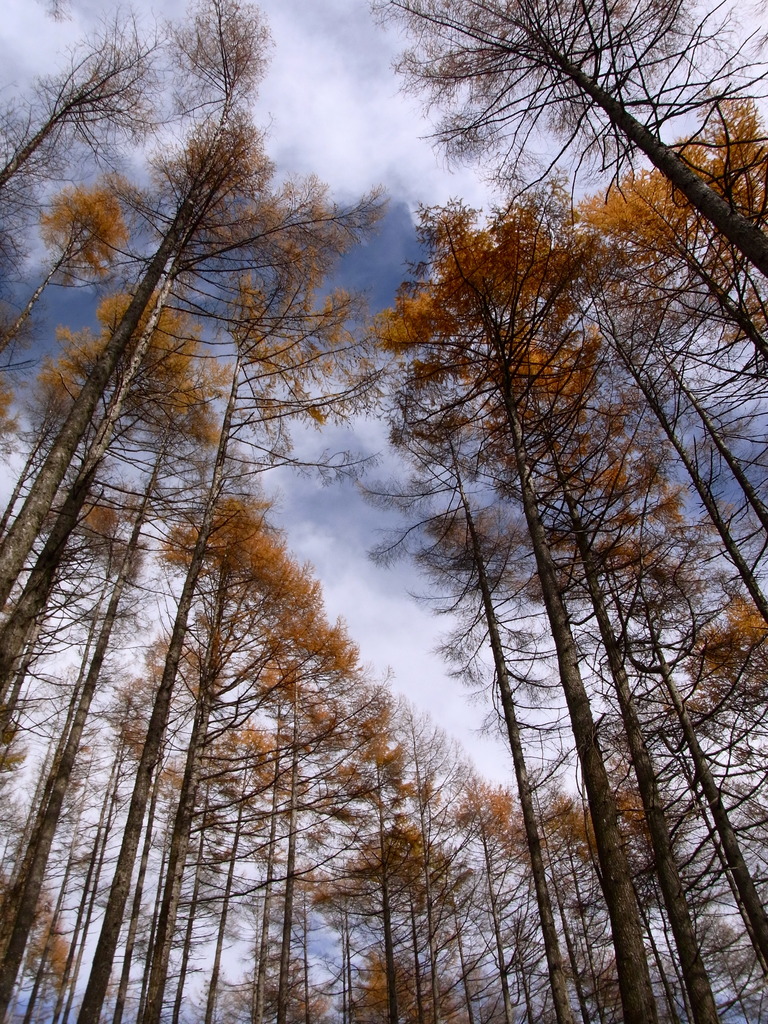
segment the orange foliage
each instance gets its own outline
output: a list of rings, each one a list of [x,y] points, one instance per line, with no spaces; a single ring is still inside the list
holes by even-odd
[[[250,629],[270,653],[270,663],[263,669],[263,679],[285,688],[299,684],[308,672],[353,674],[358,668],[358,652],[341,622],[329,623],[325,614],[320,585],[307,568],[289,556],[283,536],[266,522],[265,513],[270,506],[266,501],[225,497],[219,502],[206,552],[201,579],[210,579],[226,597],[233,642],[242,642],[242,631]],[[185,568],[197,538],[197,528],[177,526],[170,533],[164,547],[164,557],[169,564]]]
[[[210,408],[211,400],[218,395],[227,370],[214,361],[201,359],[196,327],[186,315],[165,307],[161,312],[140,369],[132,382],[125,408],[128,412],[142,410],[144,422],[150,427],[155,421],[165,426],[170,422],[192,439],[207,445],[215,439],[215,421]],[[69,400],[77,393],[123,315],[130,301],[130,296],[121,293],[108,296],[99,304],[96,314],[103,331],[97,335],[87,329],[75,332],[62,326],[56,331],[62,350],[57,359],[46,358],[38,375],[38,391],[48,396],[49,405]],[[140,321],[136,339],[144,329],[151,311],[150,306]]]
[[[700,681],[689,702],[690,708],[705,714],[724,704],[735,709],[737,703],[754,701],[763,704],[768,674],[768,626],[753,604],[740,597],[732,599],[723,617],[702,631],[697,647],[696,656],[690,660],[690,667]]]
[[[80,273],[100,278],[108,273],[116,251],[127,242],[128,234],[117,199],[107,188],[100,186],[89,187],[80,185],[64,189],[55,197],[49,210],[40,216],[41,233],[46,244],[59,252],[60,273],[69,281]]]
[[[743,337],[746,323],[752,320],[752,329],[764,337],[767,329],[762,278],[753,274],[749,265],[735,248],[690,206],[661,173],[655,170],[629,174],[605,196],[591,197],[579,209],[585,223],[595,229],[605,245],[605,258],[622,270],[631,288],[638,279],[646,286],[645,303],[675,295],[683,307],[700,305],[703,297],[709,296],[710,330],[713,320],[722,319],[723,341],[729,344]],[[721,102],[694,139],[680,146],[680,153],[705,182],[724,197],[735,210],[763,227],[768,221],[768,135],[753,101],[740,99]]]

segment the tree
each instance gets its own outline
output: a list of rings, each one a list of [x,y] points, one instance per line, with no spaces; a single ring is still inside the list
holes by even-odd
[[[696,16],[682,0],[660,6],[649,0],[626,7],[598,0],[581,3],[552,0],[516,0],[511,4],[487,0],[379,0],[378,10],[404,22],[418,41],[399,63],[411,84],[425,88],[436,102],[459,108],[442,122],[437,135],[459,153],[493,150],[500,155],[499,177],[519,181],[532,145],[545,143],[547,133],[563,141],[550,166],[566,153],[579,163],[592,158],[616,177],[642,153],[707,221],[768,277],[768,240],[760,220],[704,176],[679,148],[664,141],[665,128],[674,118],[697,116],[705,125],[724,99],[749,95],[763,83],[764,67],[751,36],[731,45],[732,27],[721,8]]]
[[[397,959],[396,924],[413,871],[411,856],[416,832],[408,817],[406,803],[408,793],[406,778],[407,753],[393,733],[393,705],[388,701],[369,725],[369,740],[365,750],[365,758],[356,767],[366,775],[358,783],[367,808],[363,831],[356,843],[351,860],[345,868],[363,898],[362,904],[367,926],[375,935],[375,944],[368,954],[369,974],[365,989],[356,1001],[356,1017],[367,1004],[390,1024],[398,1024],[402,994]]]
[[[609,945],[605,940],[606,928],[605,909],[599,897],[600,887],[594,855],[594,838],[589,819],[579,797],[564,793],[555,786],[540,794],[537,804],[541,822],[549,876],[558,907],[563,933],[568,950],[570,967],[584,1024],[597,1020],[604,1023],[620,1011],[614,966],[610,954]]]
[[[194,329],[184,317],[166,310],[143,327],[149,333],[142,363],[113,392],[104,395],[102,415],[92,424],[97,440],[86,446],[81,459],[72,465],[68,491],[61,506],[54,512],[49,530],[1,631],[0,690],[7,719],[14,715],[14,700],[8,696],[11,680],[24,675],[17,668],[35,624],[40,623],[61,574],[61,565],[74,532],[84,517],[83,508],[95,492],[101,492],[102,505],[107,503],[108,455],[136,462],[137,450],[145,460],[152,450],[158,454],[154,471],[149,474],[152,501],[163,464],[167,469],[172,455],[181,461],[184,446],[193,447],[205,442],[211,419],[207,404],[216,392],[215,377],[201,362]],[[67,408],[107,339],[110,324],[127,302],[126,297],[114,296],[101,302],[96,314],[105,327],[100,339],[86,332],[59,331],[63,349],[58,361],[46,361],[38,378],[41,399],[56,409]],[[119,430],[115,438],[106,423]]]
[[[605,258],[595,261],[594,315],[605,338],[617,353],[660,424],[722,541],[723,549],[763,617],[768,622],[768,602],[762,587],[762,554],[768,529],[768,507],[761,467],[766,446],[763,371],[766,355],[765,284],[732,245],[677,199],[672,186],[656,171],[627,178],[604,199],[582,203],[580,213],[596,231]],[[762,125],[752,104],[734,102],[719,109],[719,118],[683,151],[724,194],[731,194],[757,221],[763,217],[766,158]]]
[[[96,153],[103,143],[102,134],[105,128],[126,132],[135,137],[151,124],[151,98],[147,82],[157,44],[156,40],[142,40],[134,19],[116,20],[106,23],[93,39],[85,40],[72,52],[69,64],[63,71],[40,80],[32,97],[23,99],[5,111],[2,126],[3,130],[5,158],[0,174],[0,189],[4,188],[22,169],[28,170],[29,162],[43,164],[42,173],[49,174],[40,150],[59,148],[67,141],[67,133]]]
[[[504,587],[501,578],[509,586],[509,560],[502,552],[504,544],[500,536],[488,536],[492,526],[480,510],[473,508],[467,478],[471,476],[472,455],[462,457],[463,440],[473,432],[467,427],[463,431],[455,421],[450,423],[450,433],[443,437],[434,425],[429,431],[409,430],[405,424],[398,424],[395,433],[397,448],[406,455],[416,474],[395,496],[391,484],[383,501],[397,505],[412,517],[417,508],[424,518],[418,525],[411,520],[405,532],[414,558],[436,585],[449,590],[439,595],[454,614],[465,609],[473,627],[477,617],[484,623],[483,634],[492,653],[495,681],[513,761],[546,956],[553,1001],[558,1024],[572,1024],[573,1019],[544,866],[541,838],[516,704],[514,678],[507,665],[505,631],[498,608],[504,601],[496,592]],[[517,539],[510,521],[498,526],[511,550]],[[414,551],[414,535],[424,535],[423,544]],[[381,550],[388,558],[393,554],[389,541]],[[505,993],[505,1006],[509,1008],[509,993]],[[462,465],[462,460],[470,464],[469,470]]]
[[[55,197],[49,209],[41,215],[41,234],[53,257],[42,281],[36,288],[19,315],[0,334],[0,352],[4,351],[19,333],[48,284],[57,278],[63,283],[91,278],[98,279],[105,277],[115,260],[117,248],[128,240],[128,234],[116,196],[104,186],[75,186],[65,190]]]
[[[602,873],[603,889],[611,920],[625,1019],[647,1022],[657,1017],[636,897],[619,827],[619,815],[583,677],[564,583],[555,558],[555,545],[545,522],[546,504],[540,495],[536,459],[536,386],[542,379],[552,385],[553,400],[546,402],[551,431],[565,430],[574,415],[578,389],[558,375],[556,357],[569,350],[585,352],[583,374],[589,375],[588,354],[593,343],[583,323],[579,304],[580,268],[588,257],[588,243],[567,227],[567,217],[555,191],[532,196],[493,221],[484,232],[474,229],[474,214],[460,207],[425,213],[422,236],[428,250],[420,281],[401,293],[398,306],[380,320],[379,330],[383,343],[402,358],[405,373],[399,403],[409,426],[425,432],[458,419],[460,423],[475,421],[509,453],[516,495],[524,516],[557,659],[558,674],[567,705],[590,808]]]
[[[65,177],[77,148],[85,147],[89,155],[103,160],[113,142],[122,136],[137,142],[157,123],[155,81],[158,38],[143,37],[134,18],[122,11],[73,49],[62,71],[39,78],[30,94],[16,99],[0,110],[0,250],[5,258],[13,258],[19,250],[17,235],[29,209],[35,209],[41,184],[52,179]]]
[[[14,886],[6,895],[3,904],[4,925],[2,937],[3,966],[0,975],[0,1016],[4,1013],[10,999],[42,887],[49,856],[90,708],[98,685],[123,594],[136,563],[139,539],[145,525],[149,498],[154,488],[152,480],[141,505],[136,512],[130,538],[123,552],[118,554],[116,575],[87,670],[81,687],[76,687],[73,697],[77,702],[76,710],[68,729],[63,733],[51,771],[36,811],[35,828],[24,853]]]
[[[675,309],[685,310],[703,334],[705,327],[711,337],[700,342],[702,356],[707,355],[715,367],[734,367],[740,357],[745,374],[764,364],[768,351],[766,344],[765,281],[731,243],[678,197],[672,185],[657,169],[624,175],[606,194],[587,199],[578,206],[578,214],[607,234],[616,248],[617,262],[626,270],[631,263],[639,279],[654,296],[654,302],[666,302],[670,316]],[[768,199],[764,185],[767,156],[765,126],[754,100],[732,100],[719,103],[711,118],[691,140],[680,139],[680,152],[713,187],[731,200],[757,224],[765,221]]]
[[[137,255],[139,275],[127,307],[92,367],[32,484],[20,511],[0,544],[0,603],[5,604],[30,552],[76,452],[87,435],[93,415],[121,360],[128,356],[121,383],[125,392],[144,354],[153,326],[177,284],[182,295],[191,279],[204,291],[212,274],[217,282],[226,279],[232,287],[218,298],[215,288],[207,292],[220,313],[223,305],[230,316],[241,277],[251,275],[253,291],[260,291],[267,305],[290,288],[292,269],[299,253],[304,254],[313,275],[318,275],[364,231],[376,216],[377,205],[369,196],[349,211],[331,205],[318,182],[293,183],[273,193],[269,188],[271,168],[262,150],[261,139],[248,118],[247,105],[264,68],[265,33],[254,10],[213,0],[197,8],[189,26],[176,34],[176,50],[185,87],[199,86],[198,120],[177,152],[165,150],[153,168],[157,187],[146,196],[134,189],[133,200],[159,242],[151,256]],[[97,441],[107,444],[121,403],[117,401]],[[319,278],[313,276],[296,296],[315,295]],[[146,317],[146,327],[138,338],[139,323]],[[99,458],[98,444],[92,457]]]

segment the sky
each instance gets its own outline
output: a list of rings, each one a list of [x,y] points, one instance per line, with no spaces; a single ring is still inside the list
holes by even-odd
[[[450,168],[428,139],[431,128],[417,97],[404,95],[392,64],[404,41],[396,29],[376,24],[365,0],[263,0],[259,5],[274,37],[271,61],[255,110],[255,121],[266,128],[266,148],[279,176],[313,174],[326,182],[334,198],[347,202],[379,185],[389,196],[389,211],[377,236],[344,260],[341,282],[365,290],[374,309],[388,304],[407,273],[406,262],[418,256],[412,220],[420,205],[440,205],[456,197],[479,209],[494,201],[479,168]],[[472,700],[434,651],[447,624],[434,616],[408,593],[423,591],[426,585],[405,562],[387,570],[372,563],[367,553],[397,521],[367,504],[353,483],[323,486],[315,479],[281,471],[272,485],[279,497],[278,519],[296,556],[311,563],[322,583],[329,615],[343,617],[374,679],[389,677],[394,692],[403,694],[463,745],[480,771],[495,782],[512,783],[511,761],[499,738],[478,733],[491,704]],[[4,88],[0,101],[35,75],[55,67],[58,54],[114,8],[108,3],[68,1],[65,18],[51,19],[48,5],[34,0],[5,0],[0,39]],[[384,460],[375,477],[394,469],[383,424],[376,418],[359,420],[351,431],[306,436],[308,448],[351,447]],[[140,0],[137,10],[144,23],[181,17],[185,6],[175,0]],[[49,320],[71,313],[73,297],[61,295],[48,301]]]

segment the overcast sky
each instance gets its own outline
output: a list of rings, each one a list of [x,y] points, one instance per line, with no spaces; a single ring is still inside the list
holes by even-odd
[[[366,288],[375,307],[386,304],[407,272],[404,263],[416,255],[412,216],[420,204],[437,205],[457,197],[480,209],[492,200],[477,168],[448,169],[427,138],[430,130],[417,98],[403,96],[391,63],[404,42],[395,30],[376,25],[365,0],[263,0],[260,4],[274,39],[270,69],[263,84],[255,116],[258,123],[267,127],[267,149],[280,174],[315,174],[327,183],[336,199],[348,200],[381,184],[390,196],[390,212],[377,238],[345,261],[344,283]],[[392,521],[366,505],[353,485],[320,487],[316,481],[282,473],[276,484],[281,494],[279,520],[296,555],[311,562],[322,581],[330,615],[344,617],[365,661],[378,678],[390,673],[393,690],[403,693],[464,745],[481,771],[501,783],[511,781],[511,762],[500,741],[476,733],[490,705],[473,704],[433,651],[445,626],[408,595],[425,587],[406,564],[388,570],[374,566],[366,555]],[[6,87],[11,93],[33,74],[53,68],[58,50],[77,40],[98,17],[111,13],[112,5],[69,0],[67,20],[53,21],[46,4],[20,0],[6,0],[0,37]],[[381,423],[369,421],[357,425],[354,437],[311,438],[317,448],[350,442],[368,454],[384,450],[385,438]],[[143,18],[161,21],[181,16],[185,5],[174,0],[142,1],[137,6]]]

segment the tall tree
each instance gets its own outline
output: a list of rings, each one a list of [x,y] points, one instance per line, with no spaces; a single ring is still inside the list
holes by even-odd
[[[104,278],[115,263],[118,248],[128,240],[128,234],[116,196],[104,186],[87,187],[76,186],[66,189],[55,197],[50,208],[41,215],[42,236],[51,254],[51,259],[42,279],[17,317],[0,332],[0,352],[4,351],[21,331],[48,284],[55,280],[65,283]]]
[[[70,465],[119,362],[129,353],[124,387],[138,367],[149,339],[146,330],[137,338],[140,321],[150,311],[158,317],[178,280],[181,293],[194,278],[205,291],[210,275],[235,281],[251,273],[255,290],[261,289],[268,304],[280,289],[279,278],[289,276],[298,251],[318,258],[312,269],[322,272],[370,223],[376,209],[369,196],[350,211],[332,206],[317,183],[292,184],[274,193],[269,187],[271,168],[263,152],[260,137],[249,120],[248,105],[265,66],[264,52],[266,33],[254,10],[216,0],[198,6],[188,24],[174,34],[181,92],[195,90],[198,119],[178,151],[165,151],[152,168],[156,186],[147,196],[133,189],[133,204],[159,242],[150,257],[137,253],[138,276],[129,304],[94,363],[29,490],[24,503],[0,545],[0,604],[7,601]],[[113,419],[107,420],[100,441],[109,440]],[[231,314],[231,293],[222,298]]]
[[[607,198],[584,203],[580,210],[606,243],[605,260],[596,261],[594,314],[602,330],[653,411],[721,539],[723,548],[764,619],[768,616],[768,604],[762,584],[762,553],[768,528],[768,504],[761,467],[766,447],[763,370],[766,356],[766,284],[732,246],[677,199],[674,190],[658,172],[648,172],[623,181]],[[757,222],[763,217],[766,158],[763,128],[752,103],[725,103],[696,144],[683,149],[721,191],[734,195]]]
[[[515,681],[506,661],[508,643],[500,609],[504,599],[498,593],[506,576],[504,591],[511,589],[510,560],[504,552],[519,540],[510,519],[498,524],[498,536],[492,534],[496,525],[492,516],[473,506],[468,479],[472,470],[462,466],[463,437],[469,434],[454,421],[446,438],[435,429],[410,431],[403,423],[396,426],[397,448],[406,455],[416,474],[405,488],[399,488],[396,497],[390,493],[383,499],[402,508],[410,516],[406,534],[411,553],[436,586],[441,588],[441,598],[454,614],[462,607],[473,626],[478,617],[482,620],[493,660],[496,687],[511,751],[530,859],[555,1011],[559,1024],[570,1024],[573,1020],[542,854],[542,844],[515,697]],[[425,539],[415,551],[413,537],[422,533]],[[388,558],[392,553],[392,544],[388,541],[381,550]],[[417,509],[423,517],[418,527],[412,520]]]
[[[485,232],[475,230],[472,215],[460,207],[426,214],[423,235],[428,254],[421,281],[402,293],[398,307],[380,324],[383,341],[404,360],[406,375],[400,403],[409,423],[428,431],[430,422],[485,418],[487,434],[498,433],[503,423],[503,443],[511,451],[515,491],[523,513],[557,657],[558,673],[568,710],[591,813],[602,872],[603,889],[611,920],[625,1020],[650,1021],[657,1017],[636,897],[619,827],[619,815],[580,667],[580,658],[565,593],[545,521],[546,507],[539,493],[535,457],[535,406],[530,390],[547,370],[551,353],[566,347],[589,346],[589,336],[581,320],[578,297],[580,272],[588,244],[569,229],[556,193],[532,197],[496,219]],[[565,429],[574,411],[563,386],[553,429]]]
[[[511,4],[487,0],[379,0],[378,9],[405,23],[417,41],[399,63],[411,84],[427,90],[433,100],[454,109],[440,125],[439,136],[460,153],[492,150],[499,156],[499,177],[521,181],[533,145],[553,135],[561,144],[549,167],[566,153],[580,164],[591,159],[616,175],[640,153],[648,159],[690,203],[764,275],[768,277],[768,235],[732,195],[724,194],[676,147],[665,141],[665,127],[671,120],[696,113],[705,124],[723,99],[761,89],[765,63],[758,41],[745,30],[735,42],[728,30],[734,11],[692,12],[682,0],[660,6],[647,0],[626,8],[601,0],[564,3],[554,0],[516,0]]]
[[[29,92],[18,96],[0,110],[0,255],[13,266],[23,248],[18,242],[31,212],[37,217],[41,189],[47,182],[66,179],[79,149],[97,160],[104,160],[119,139],[139,141],[158,123],[157,66],[159,43],[157,36],[143,34],[134,16],[123,10],[110,19],[105,19],[95,32],[72,49],[68,62],[61,70],[40,77]]]

